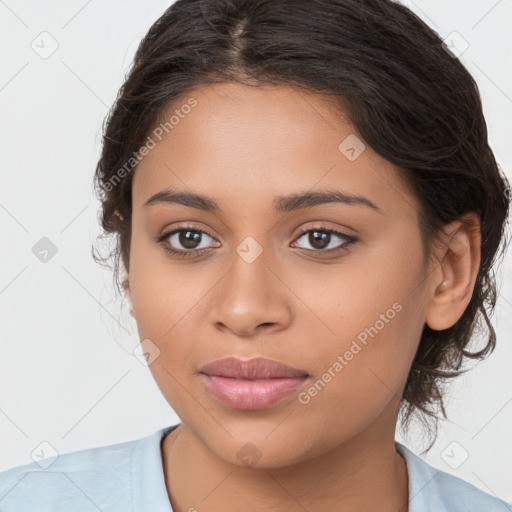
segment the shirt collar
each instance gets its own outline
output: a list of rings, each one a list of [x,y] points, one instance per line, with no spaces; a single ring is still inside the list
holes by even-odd
[[[179,424],[166,427],[143,439],[135,446],[132,456],[132,486],[134,511],[139,512],[144,512],[149,510],[156,512],[173,512],[166,486],[163,465],[161,447],[161,442],[167,433],[179,426]]]

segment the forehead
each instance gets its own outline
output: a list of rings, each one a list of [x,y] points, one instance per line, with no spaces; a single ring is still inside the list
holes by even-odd
[[[217,198],[219,203],[228,202],[232,205],[238,200],[240,207],[247,207],[252,203],[271,202],[274,197],[306,190],[337,188],[351,194],[363,194],[383,203],[398,195],[401,199],[411,203],[397,168],[364,144],[339,104],[329,97],[287,86],[272,86],[252,87],[231,83],[222,83],[198,88],[183,96],[161,115],[159,123],[167,123],[167,130],[162,130],[161,140],[152,135],[156,143],[148,152],[136,169],[133,186],[134,209],[140,207],[151,196],[167,187],[195,192]]]

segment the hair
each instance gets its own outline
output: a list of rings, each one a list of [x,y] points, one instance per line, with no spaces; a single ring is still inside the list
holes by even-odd
[[[430,257],[444,225],[474,212],[478,215],[481,237],[481,260],[471,300],[459,320],[447,330],[433,330],[425,323],[400,403],[400,415],[404,426],[408,426],[413,412],[419,413],[429,433],[437,437],[439,408],[446,419],[442,385],[461,373],[466,359],[484,359],[495,349],[496,335],[490,320],[498,296],[493,268],[501,241],[505,250],[505,229],[510,200],[510,190],[490,148],[478,85],[460,61],[444,46],[442,38],[409,9],[390,0],[176,0],[151,27],[140,42],[131,67],[104,122],[102,148],[94,179],[96,196],[101,200],[100,221],[104,234],[116,244],[105,258],[93,253],[96,263],[112,261],[116,286],[120,292],[119,273],[121,262],[126,273],[129,269],[131,229],[133,175],[150,132],[167,111],[198,87],[221,82],[237,82],[248,86],[287,85],[330,96],[333,107],[340,105],[359,134],[377,153],[397,166],[420,204],[419,223],[426,257]],[[487,327],[485,347],[473,352],[467,349],[474,333],[482,327]]]

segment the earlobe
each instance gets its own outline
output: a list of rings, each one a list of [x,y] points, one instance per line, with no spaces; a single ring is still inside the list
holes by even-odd
[[[438,265],[437,271],[432,273],[432,289],[425,321],[430,328],[436,330],[442,330],[450,328],[457,322],[464,312],[471,299],[480,264],[480,254],[481,244],[480,225],[477,215],[472,213],[467,216],[466,222],[456,221],[445,228],[445,235],[444,242],[437,255]]]
[[[128,293],[127,297],[130,307],[130,315],[135,318],[133,310],[133,306],[131,298],[129,294]]]
[[[130,315],[135,318],[134,316],[133,309],[133,305],[131,297],[131,293],[129,283],[130,282],[126,279],[123,283],[123,288],[129,304],[130,308]]]

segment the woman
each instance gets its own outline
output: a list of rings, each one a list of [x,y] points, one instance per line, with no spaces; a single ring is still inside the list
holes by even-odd
[[[163,395],[182,421],[136,441],[65,454],[43,470],[35,464],[12,469],[2,475],[0,510],[83,510],[248,511],[261,510],[498,511],[510,509],[505,502],[456,477],[433,468],[393,438],[398,418],[406,425],[417,411],[434,437],[437,407],[443,412],[443,382],[459,373],[466,358],[483,358],[495,347],[495,333],[488,319],[497,297],[492,272],[504,232],[510,197],[487,140],[486,126],[476,83],[442,40],[407,8],[387,0],[178,0],[157,20],[139,46],[134,63],[107,120],[96,176],[104,230],[116,237],[115,271],[125,270],[122,283],[138,327],[143,355]],[[477,353],[467,350],[478,319],[490,330],[486,346]]]

